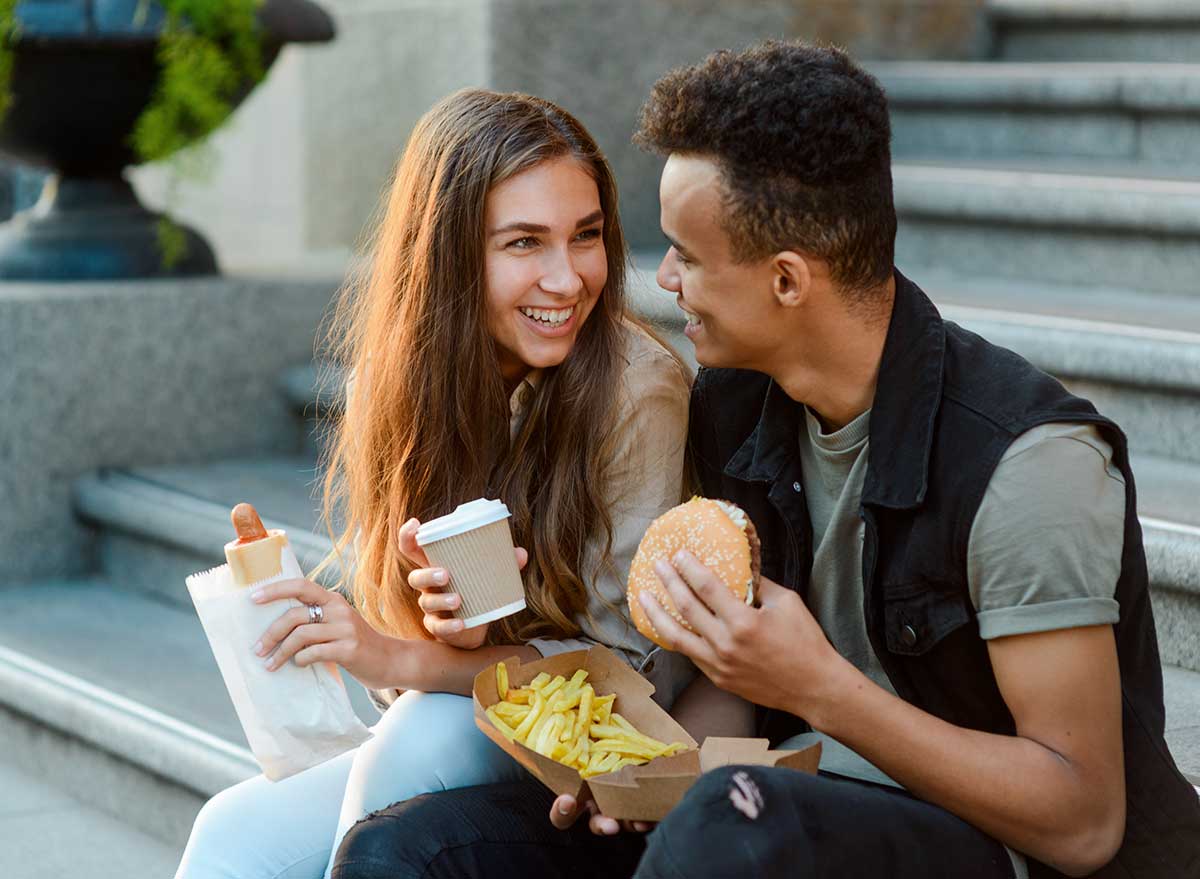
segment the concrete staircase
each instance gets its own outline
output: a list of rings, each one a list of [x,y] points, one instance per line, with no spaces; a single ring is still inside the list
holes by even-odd
[[[1200,16],[1181,2],[1089,2],[1087,15],[1068,2],[993,0],[997,60],[963,64],[874,64],[894,103],[896,197],[901,219],[898,265],[932,295],[947,316],[1022,354],[1093,400],[1130,433],[1166,679],[1169,743],[1186,774],[1200,784],[1200,472],[1200,153],[1200,65],[1168,63],[1200,57]],[[3,761],[114,818],[105,840],[135,827],[178,855],[197,809],[209,795],[257,771],[184,588],[185,575],[220,562],[232,504],[251,499],[270,525],[287,528],[307,568],[329,548],[317,515],[315,451],[311,441],[300,453],[276,457],[220,460],[186,466],[111,468],[78,479],[73,500],[77,517],[95,531],[93,576],[29,583],[0,582],[0,736],[7,742]],[[637,310],[664,327],[687,356],[680,312],[653,282],[654,255],[645,254],[633,281]],[[300,366],[279,377],[278,395],[295,410],[297,435],[311,436],[315,404],[313,367]],[[347,682],[358,710],[369,721],[375,713],[358,684]],[[12,834],[27,833],[0,810],[0,850]]]

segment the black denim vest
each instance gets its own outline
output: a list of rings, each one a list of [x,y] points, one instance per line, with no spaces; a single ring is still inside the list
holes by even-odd
[[[1127,800],[1126,834],[1118,855],[1096,876],[1177,879],[1200,876],[1200,804],[1191,785],[1180,774],[1165,745],[1162,679],[1133,480],[1124,433],[1089,404],[1023,359],[943,319],[922,291],[898,272],[896,296],[871,415],[868,465],[860,512],[865,524],[863,552],[864,616],[872,646],[897,693],[912,704],[957,726],[1013,735],[1015,724],[1000,694],[968,593],[966,556],[971,525],[992,474],[1005,450],[1020,433],[1047,422],[1094,423],[1114,449],[1114,462],[1125,476],[1127,501],[1121,575],[1115,591],[1121,614],[1115,632],[1121,672]],[[764,575],[805,595],[812,566],[812,529],[803,492],[797,444],[804,410],[765,375],[741,370],[701,369],[692,394],[690,443],[705,495],[730,499],[746,509],[762,538]],[[800,719],[778,712],[761,712],[759,733],[776,741],[807,728]],[[1031,859],[1031,878],[1062,875]]]

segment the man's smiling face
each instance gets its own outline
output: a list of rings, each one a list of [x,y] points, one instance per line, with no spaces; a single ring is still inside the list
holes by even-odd
[[[779,336],[778,311],[772,291],[773,272],[770,258],[744,263],[735,263],[728,235],[721,224],[724,187],[718,165],[710,159],[675,153],[668,157],[660,182],[661,227],[671,244],[658,269],[657,280],[661,287],[676,294],[679,306],[689,315],[685,333],[694,344],[697,361],[704,366],[755,368]]]

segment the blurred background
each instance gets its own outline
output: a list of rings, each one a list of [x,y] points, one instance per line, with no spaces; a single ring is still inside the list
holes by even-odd
[[[165,876],[174,869],[196,810],[213,793],[257,771],[183,584],[187,574],[221,563],[233,503],[252,501],[272,527],[285,527],[309,567],[330,545],[317,520],[315,428],[338,416],[337,394],[318,392],[317,332],[414,122],[437,98],[466,85],[530,91],[563,104],[595,133],[616,170],[626,231],[636,251],[635,304],[690,357],[680,314],[652,278],[664,245],[657,224],[658,159],[638,152],[628,140],[649,84],[671,67],[772,36],[831,41],[846,47],[880,78],[892,102],[899,267],[934,296],[945,315],[1022,354],[1093,401],[1129,432],[1166,679],[1168,740],[1182,769],[1200,783],[1200,233],[1200,63],[1200,3],[1195,0],[402,0],[239,0],[5,0],[0,3],[0,84],[0,328],[0,803],[0,876]],[[363,717],[375,716],[357,684],[349,683]]]

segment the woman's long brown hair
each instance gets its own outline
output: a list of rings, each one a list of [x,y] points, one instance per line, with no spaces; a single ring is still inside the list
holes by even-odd
[[[587,581],[597,571],[584,571],[589,541],[601,540],[600,564],[608,562],[612,525],[602,492],[608,480],[624,348],[626,248],[618,216],[616,190],[611,170],[592,137],[577,120],[556,105],[531,96],[470,89],[447,96],[419,121],[395,170],[370,251],[369,268],[344,287],[327,336],[333,361],[356,381],[326,453],[325,516],[331,531],[339,520],[335,544],[344,582],[364,617],[383,632],[427,639],[415,591],[405,582],[412,565],[400,554],[398,530],[412,516],[426,522],[477,496],[498,497],[509,506],[515,542],[531,550],[525,576],[527,611],[493,624],[488,640],[498,643],[577,634],[576,615],[587,610]],[[520,432],[510,442],[508,398],[486,320],[484,250],[486,197],[495,185],[545,161],[573,156],[596,179],[603,216],[608,280],[565,362],[544,372]]]

